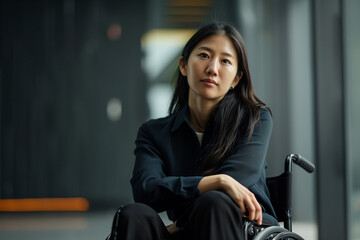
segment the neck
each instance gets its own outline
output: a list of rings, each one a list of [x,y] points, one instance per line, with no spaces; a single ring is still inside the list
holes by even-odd
[[[204,132],[207,123],[209,118],[217,103],[215,103],[217,102],[197,100],[199,101],[189,101],[190,121],[190,123],[193,128],[196,132]]]

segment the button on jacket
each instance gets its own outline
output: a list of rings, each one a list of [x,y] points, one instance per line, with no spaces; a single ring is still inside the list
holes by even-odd
[[[136,159],[131,182],[135,202],[141,202],[150,206],[158,212],[167,211],[169,219],[174,221],[178,219],[181,215],[199,195],[198,185],[203,176],[198,172],[202,159],[202,150],[206,145],[206,133],[201,146],[196,134],[189,123],[189,106],[184,106],[178,112],[166,117],[148,121],[141,126],[137,135],[135,153]],[[275,216],[274,210],[271,204],[266,183],[265,169],[266,165],[265,158],[272,130],[272,118],[270,112],[264,108],[260,110],[260,120],[256,125],[252,136],[249,140],[239,137],[234,149],[213,174],[227,174],[252,191],[263,208],[263,212]]]

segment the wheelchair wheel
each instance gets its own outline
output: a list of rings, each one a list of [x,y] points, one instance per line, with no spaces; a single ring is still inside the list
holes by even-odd
[[[277,226],[274,226],[266,228],[259,233],[253,240],[278,240],[287,239],[300,240],[304,240],[302,237],[297,234],[293,232],[290,232],[286,229],[282,227]]]
[[[305,240],[302,237],[297,234],[293,232],[282,232],[278,234],[271,240],[280,240],[284,239],[291,240],[289,239],[298,240]]]

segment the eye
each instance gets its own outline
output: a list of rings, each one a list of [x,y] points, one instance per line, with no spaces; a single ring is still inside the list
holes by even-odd
[[[231,64],[231,62],[227,59],[223,59],[222,62],[226,64]]]
[[[209,58],[209,55],[205,53],[201,53],[198,55],[202,58]]]

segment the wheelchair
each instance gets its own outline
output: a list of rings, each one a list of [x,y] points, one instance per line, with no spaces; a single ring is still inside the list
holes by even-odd
[[[315,166],[310,162],[308,160],[297,154],[288,154],[285,160],[285,171],[281,175],[274,177],[270,177],[266,179],[267,184],[270,194],[271,201],[279,221],[284,223],[284,227],[276,226],[258,226],[257,223],[245,221],[245,240],[291,240],[289,239],[298,240],[305,240],[296,233],[292,231],[292,216],[291,212],[292,206],[291,207],[292,197],[291,193],[292,177],[292,165],[293,163],[299,166],[309,173],[311,173],[315,170]]]
[[[244,224],[245,240],[291,240],[289,239],[298,240],[304,240],[303,238],[294,232],[292,232],[291,197],[292,169],[292,165],[293,163],[299,166],[311,174],[315,170],[315,166],[310,162],[298,154],[289,154],[285,160],[285,171],[279,176],[267,178],[266,181],[270,194],[271,201],[276,213],[279,222],[283,222],[285,227],[258,225],[254,222],[251,222],[244,219]],[[105,240],[114,240],[118,239],[117,237],[118,217],[122,208],[119,208],[114,217],[111,234]]]

